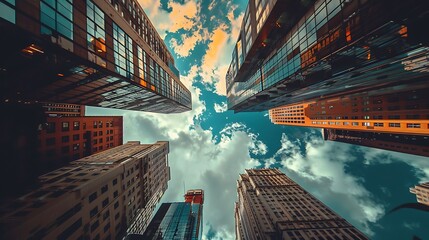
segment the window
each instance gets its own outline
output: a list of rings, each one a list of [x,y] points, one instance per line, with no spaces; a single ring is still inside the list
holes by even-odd
[[[132,39],[119,27],[113,22],[113,39],[114,51],[115,67],[115,71],[124,76],[130,78],[134,71],[132,45]]]
[[[41,33],[44,34],[53,35],[54,31],[69,39],[73,41],[73,11],[72,0],[42,0],[40,3],[40,8],[41,12],[40,16],[41,26]]]
[[[108,185],[107,184],[101,188],[101,193],[105,193],[108,189]]]
[[[80,123],[78,121],[74,121],[73,126],[73,130],[79,130],[80,128]]]
[[[116,177],[113,181],[113,186],[117,184],[117,180]]]
[[[91,194],[88,198],[89,199],[89,203],[90,203],[97,198],[97,192],[95,192]]]
[[[80,139],[80,135],[79,134],[75,134],[74,136],[73,134],[73,140],[75,141]]]
[[[117,209],[119,206],[119,202],[117,201],[114,205],[114,209]]]
[[[62,143],[66,143],[69,142],[69,136],[62,136]]]
[[[382,123],[374,123],[374,126],[377,127],[382,127],[385,125]]]
[[[104,228],[104,232],[107,232],[110,228],[110,222],[106,224]]]
[[[419,123],[407,123],[407,128],[420,128],[421,127]]]
[[[114,197],[115,199],[118,195],[118,193],[117,189],[114,193]]]
[[[13,8],[9,6],[4,3],[0,2],[0,18],[2,18],[12,23],[15,23],[15,12],[14,8]],[[15,5],[15,0],[14,0],[5,1],[13,6]]]
[[[81,218],[76,221],[70,226],[66,229],[59,235],[58,234],[57,239],[66,239],[68,238],[79,229],[82,225],[82,220]]]
[[[65,131],[69,131],[69,122],[62,122],[62,131],[64,132]]]
[[[107,197],[104,201],[103,199],[102,206],[102,207],[106,207],[108,205],[109,201],[109,200]]]
[[[73,144],[73,151],[78,151],[79,150],[79,146],[81,145],[78,144]]]
[[[46,131],[48,133],[54,133],[55,131],[55,127],[56,127],[55,123],[51,122],[49,122],[48,124],[47,122]]]
[[[82,207],[80,203],[79,203],[67,211],[59,217],[57,218],[55,222],[59,225],[60,225],[69,219],[81,210]]]
[[[98,212],[98,207],[97,206],[93,208],[90,212],[90,217],[91,217],[95,216]]]
[[[400,123],[389,123],[389,127],[400,127]]]
[[[92,224],[91,227],[91,232],[92,232],[98,228],[99,224],[99,220],[98,220]]]
[[[105,38],[105,27],[104,12],[99,9],[92,1],[88,0],[87,3],[87,36],[88,48],[97,54],[104,56],[106,51]]]
[[[94,120],[93,125],[94,126],[92,127],[97,128],[98,125],[96,120],[95,122]]]

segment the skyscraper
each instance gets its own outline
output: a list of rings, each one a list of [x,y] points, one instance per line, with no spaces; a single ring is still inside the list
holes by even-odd
[[[364,146],[399,152],[429,157],[429,136],[425,135],[405,134],[400,134],[376,132],[359,131],[336,129],[323,129],[323,136],[325,140],[347,143]]]
[[[423,82],[411,85],[406,84],[357,93],[323,98],[296,104],[291,104],[275,108],[269,111],[270,118],[273,123],[284,125],[323,128],[325,140],[337,141],[401,152],[420,155],[429,156],[429,117],[428,113],[429,109],[428,84]]]
[[[185,196],[185,202],[163,203],[160,207],[143,234],[138,234],[138,232],[130,231],[127,239],[132,240],[148,240],[171,239],[194,240],[202,239],[202,226],[204,195],[204,191],[200,189],[196,189],[192,190],[188,190]]]
[[[191,109],[191,93],[180,80],[179,71],[175,68],[173,57],[138,2],[134,0],[119,1],[115,0],[104,0],[64,1],[54,0],[18,1],[12,0],[0,2],[0,34],[5,37],[0,38],[0,44],[5,47],[0,60],[0,76],[2,80],[1,102],[6,103],[20,102],[25,103],[45,102],[74,104],[165,113],[185,112]]]
[[[250,0],[244,16],[240,33],[232,57],[232,61],[226,76],[228,108],[236,112],[249,111],[261,111],[289,104],[293,104],[323,97],[327,97],[340,93],[352,93],[356,91],[375,89],[405,82],[411,84],[427,79],[429,74],[427,70],[429,50],[427,46],[429,42],[429,37],[421,32],[429,18],[424,12],[429,8],[427,1],[380,0],[376,1],[344,1],[340,0],[288,1],[272,0],[266,1]]]
[[[416,195],[417,201],[418,202],[425,205],[429,206],[429,182],[425,182],[427,183],[422,183],[417,185],[413,188],[410,188],[410,192]]]
[[[135,218],[139,209],[146,207],[148,199],[157,191],[165,192],[170,176],[167,155],[169,151],[168,142],[158,142],[154,144],[141,144],[137,142],[129,142],[125,144],[75,161],[66,166],[39,177],[40,183],[37,189],[12,201],[6,201],[1,205],[0,232],[0,238],[5,239],[79,239],[117,239],[123,236],[127,228]]]
[[[427,93],[429,90],[428,82],[421,83],[419,89],[414,86],[401,85],[390,88],[363,92],[355,94],[341,95],[334,97],[323,98],[301,103],[287,105],[272,109],[270,109],[269,114],[271,121],[276,124],[311,127],[369,132],[377,132],[401,134],[429,135],[429,97]]]
[[[237,184],[238,198],[235,207],[235,223],[237,239],[281,239],[285,240],[292,239],[311,239],[319,237],[325,239],[367,239],[363,234],[309,193],[277,169],[247,169],[245,174],[241,174]]]

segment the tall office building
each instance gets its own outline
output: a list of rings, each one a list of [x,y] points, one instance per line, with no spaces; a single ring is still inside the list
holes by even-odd
[[[417,201],[419,203],[429,206],[429,182],[425,182],[427,183],[422,183],[418,185],[417,184],[414,188],[410,188],[410,192],[416,195]]]
[[[427,82],[419,85],[421,87],[403,85],[382,89],[354,94],[342,95],[336,97],[324,98],[297,104],[292,104],[283,106],[269,110],[269,114],[271,121],[275,124],[333,129],[369,132],[377,132],[401,134],[429,135],[429,97],[427,93],[429,89]]]
[[[130,233],[127,237],[128,240],[149,240],[170,239],[193,240],[202,239],[202,227],[204,195],[204,191],[200,189],[195,189],[193,190],[188,190],[185,196],[185,202],[163,203],[160,207],[143,234],[139,234],[139,232],[130,231]]]
[[[35,0],[1,0],[0,5],[0,34],[5,37],[0,38],[0,44],[5,47],[0,60],[0,76],[2,80],[1,95],[1,102],[6,103],[20,102],[25,103],[46,102],[74,104],[165,113],[185,112],[191,109],[191,93],[180,81],[179,71],[175,68],[173,57],[138,2],[134,0],[67,0],[61,1]]]
[[[348,94],[403,83],[412,84],[420,82],[427,82],[428,75],[429,37],[421,31],[429,20],[429,16],[425,13],[429,8],[428,1],[374,0],[363,1],[359,0],[348,1],[340,0],[283,1],[279,0],[250,0],[243,19],[239,37],[232,55],[232,61],[226,76],[226,83],[229,109],[236,112],[249,111],[261,111],[285,105],[308,101],[322,97],[328,97],[339,93]]]
[[[129,142],[123,145],[77,160],[64,167],[39,177],[40,183],[37,189],[7,203],[2,204],[0,210],[0,239],[117,239],[123,237],[127,228],[135,218],[138,210],[145,207],[152,194],[161,189],[165,191],[170,175],[167,155],[169,151],[169,142],[158,142],[154,144],[140,144],[140,142]]]
[[[40,153],[40,157],[43,161],[42,165],[54,167],[62,166],[70,161],[82,158],[104,150],[112,148],[121,145],[123,141],[123,116],[80,116],[78,117],[48,117],[45,127],[40,131],[39,138],[40,143],[38,149]]]
[[[251,169],[240,175],[237,186],[238,196],[238,200],[235,206],[235,223],[237,239],[281,239],[285,240],[294,239],[367,239],[360,231],[355,228],[344,219],[339,216],[317,199],[277,169]]]
[[[427,94],[429,90],[427,83],[407,85],[407,84],[360,93],[323,98],[297,104],[291,104],[272,109],[268,112],[272,123],[284,125],[323,128],[325,140],[337,141],[401,152],[420,155],[429,156],[429,109],[429,98]]]
[[[388,133],[376,132],[360,131],[336,129],[323,129],[323,136],[325,140],[347,143],[351,144],[364,146],[399,152],[410,154],[419,155],[429,157],[429,136],[425,135],[409,134],[402,134]]]

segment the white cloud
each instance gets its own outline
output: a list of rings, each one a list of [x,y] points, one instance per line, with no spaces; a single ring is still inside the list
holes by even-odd
[[[171,168],[171,179],[168,190],[162,200],[163,202],[176,201],[183,201],[183,184],[187,185],[185,189],[200,188],[205,189],[204,220],[204,231],[206,235],[211,226],[216,232],[217,239],[234,239],[234,203],[236,199],[236,181],[245,168],[253,168],[259,165],[258,161],[251,156],[267,154],[267,146],[259,140],[257,135],[251,132],[244,124],[238,123],[228,124],[219,134],[219,138],[215,138],[211,129],[205,130],[199,125],[199,121],[205,110],[205,104],[200,98],[200,89],[193,87],[189,88],[193,95],[193,110],[185,113],[177,114],[162,114],[131,112],[126,112],[124,116],[124,141],[137,140],[148,143],[167,139],[170,143],[169,163]],[[195,68],[182,78],[188,84],[196,79],[197,75]]]
[[[369,235],[374,234],[369,227],[369,223],[375,223],[384,213],[384,209],[382,205],[378,204],[373,200],[370,192],[363,187],[362,183],[364,180],[356,177],[346,172],[345,168],[348,163],[356,160],[354,156],[350,153],[351,145],[332,142],[324,142],[317,134],[308,134],[302,141],[291,142],[284,133],[281,140],[281,147],[273,157],[267,160],[265,165],[269,166],[274,163],[273,159],[279,159],[286,172],[292,173],[303,186],[307,186],[307,190],[311,192],[320,200],[330,206],[338,212],[348,214],[343,216]]]
[[[416,222],[404,222],[403,225],[405,228],[411,229],[409,230],[414,230],[420,227],[420,223]]]
[[[214,103],[214,108],[215,112],[220,113],[226,112],[228,110],[227,105],[227,103],[225,102],[220,103],[222,104]]]

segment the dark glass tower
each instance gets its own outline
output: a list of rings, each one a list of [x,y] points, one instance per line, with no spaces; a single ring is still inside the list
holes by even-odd
[[[74,104],[165,113],[175,113],[191,110],[191,94],[180,80],[179,72],[174,65],[174,60],[163,41],[137,1],[133,0],[120,1],[116,0],[48,0],[24,1],[6,0],[0,2],[0,44],[4,47],[0,61],[1,95],[0,102],[5,103],[20,102],[24,103],[47,102]]]
[[[163,203],[151,221],[143,234],[132,234],[128,235],[127,239],[132,240],[150,240],[171,239],[194,240],[202,239],[202,220],[204,193],[200,188],[196,190],[189,190],[185,196],[185,202]]]
[[[429,74],[427,70],[429,51],[428,46],[429,36],[423,32],[429,17],[425,12],[429,9],[428,1],[374,0],[318,0],[306,1],[292,0],[288,1],[278,0],[249,0],[236,46],[232,55],[232,61],[226,76],[228,108],[236,112],[249,111],[261,111],[285,105],[308,101],[337,94],[351,94],[357,91],[370,90],[402,83],[412,84],[426,81]]]

